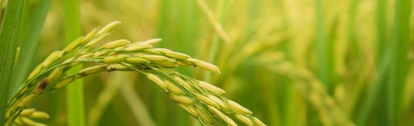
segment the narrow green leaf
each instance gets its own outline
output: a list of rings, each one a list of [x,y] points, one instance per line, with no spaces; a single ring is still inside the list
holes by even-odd
[[[5,116],[7,105],[8,99],[10,94],[11,76],[12,76],[16,50],[17,44],[20,36],[20,28],[23,9],[24,3],[27,1],[23,0],[9,0],[5,11],[5,15],[3,19],[0,31],[0,64],[1,62],[0,69],[0,125],[5,123]]]
[[[41,0],[36,6],[33,12],[30,17],[31,21],[28,22],[28,33],[24,38],[24,39],[21,44],[20,48],[21,48],[19,59],[16,65],[12,80],[13,80],[13,84],[10,90],[14,92],[18,90],[17,89],[23,82],[26,78],[29,73],[29,70],[33,69],[35,69],[31,67],[33,59],[34,56],[35,58],[35,52],[38,45],[38,43],[45,20],[50,8],[50,6],[53,0]]]

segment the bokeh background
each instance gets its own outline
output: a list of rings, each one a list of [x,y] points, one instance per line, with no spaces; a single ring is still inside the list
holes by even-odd
[[[82,33],[86,34],[95,27],[103,26],[112,21],[117,20],[123,21],[105,41],[125,38],[135,42],[155,38],[164,39],[157,47],[168,48],[217,65],[222,70],[221,74],[206,72],[198,68],[183,68],[175,69],[185,75],[201,80],[207,81],[222,88],[227,92],[224,96],[237,102],[253,111],[254,115],[270,126],[335,125],[353,124],[362,125],[414,125],[414,70],[413,66],[414,52],[414,17],[413,0],[262,0],[113,0],[81,0],[80,6]],[[157,86],[138,73],[130,72],[111,72],[85,77],[84,84],[86,121],[88,126],[99,125],[105,126],[124,125],[145,125],[145,121],[151,121],[160,126],[169,126],[200,125],[197,121],[183,111]],[[52,52],[64,48],[65,41],[63,0],[53,0],[43,26],[36,50],[27,70],[31,70]],[[51,119],[38,121],[51,125],[67,126],[66,96],[65,90],[59,90],[51,94],[42,95],[32,106],[51,115]],[[34,25],[36,8],[41,5],[42,0],[28,0],[25,11],[26,17],[23,21],[27,27]],[[26,77],[28,73],[19,73]]]

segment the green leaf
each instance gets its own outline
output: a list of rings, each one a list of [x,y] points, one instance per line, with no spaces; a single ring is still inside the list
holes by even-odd
[[[23,9],[24,3],[27,1],[23,0],[9,0],[5,12],[5,16],[3,20],[3,24],[1,25],[0,34],[0,63],[1,61],[0,70],[0,124],[5,124],[5,116],[7,105],[8,100],[10,93],[11,77],[13,72],[13,68],[15,59],[17,44],[20,36],[20,28]]]

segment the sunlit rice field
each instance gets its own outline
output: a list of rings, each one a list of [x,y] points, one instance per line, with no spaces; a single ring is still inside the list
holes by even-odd
[[[217,1],[203,0],[100,0],[0,0],[1,9],[0,52],[0,123],[8,124],[9,117],[18,118],[24,125],[26,116],[17,114],[12,116],[15,111],[27,108],[33,108],[49,117],[39,119],[29,116],[34,122],[54,126],[66,125],[75,126],[156,126],[233,125],[232,120],[238,125],[259,125],[258,120],[269,126],[349,126],[353,125],[366,126],[405,126],[414,125],[414,12],[412,0],[351,0],[347,1],[327,0],[224,0]],[[67,64],[46,70],[51,63],[47,62],[52,53],[60,50],[60,57],[69,56],[87,57],[76,65]],[[42,77],[53,78],[53,73],[59,73],[57,81],[72,79],[80,79],[61,88],[51,88],[57,83],[47,83]],[[89,74],[84,69],[99,66],[102,72]],[[132,63],[135,57],[143,58],[137,66],[129,67],[124,63]],[[20,100],[35,93],[37,97],[26,104]],[[70,50],[70,42],[86,42],[75,47],[79,52]],[[39,67],[44,68],[44,75],[29,75]],[[105,26],[114,21],[118,26],[105,32]],[[33,81],[33,85],[26,88],[18,88],[28,81]],[[115,40],[122,40],[122,45],[104,44]],[[84,39],[99,27],[90,42]],[[146,45],[135,49],[133,42],[142,42]],[[90,44],[94,40],[102,36],[102,43]],[[183,91],[175,92],[174,87],[168,87],[168,83],[176,86]],[[160,63],[159,57],[176,64]],[[127,57],[122,60],[112,61],[114,57]],[[215,111],[224,112],[228,120]],[[241,109],[234,105],[233,101],[241,105]],[[219,102],[210,97],[219,97]],[[10,124],[20,124],[12,120]],[[111,67],[115,63],[121,66]],[[63,59],[58,62],[69,62]],[[20,47],[20,51],[16,51],[16,47]],[[42,89],[41,83],[46,83]]]

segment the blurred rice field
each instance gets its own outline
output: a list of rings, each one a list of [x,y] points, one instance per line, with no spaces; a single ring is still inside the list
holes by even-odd
[[[162,38],[163,40],[157,47],[168,48],[216,64],[221,70],[221,74],[206,72],[198,68],[182,68],[176,69],[185,75],[210,82],[227,91],[224,96],[237,102],[252,111],[254,115],[270,126],[311,126],[368,125],[372,126],[383,125],[395,126],[402,125],[414,125],[414,12],[412,0],[253,0],[175,0],[80,0],[82,35],[95,27],[104,25],[114,20],[119,20],[123,23],[114,30],[106,41],[124,38],[134,41],[146,40],[152,38]],[[196,126],[201,125],[174,103],[162,90],[139,73],[121,72],[112,72],[86,77],[84,81],[85,119],[88,126],[100,125],[104,126],[137,125],[149,126],[152,122],[160,126],[182,126],[191,125]],[[63,0],[56,0],[52,2],[41,33],[39,43],[28,68],[30,72],[53,51],[65,48]],[[59,90],[51,94],[44,95],[33,104],[38,110],[49,112],[51,119],[39,121],[49,125],[63,126],[68,124],[65,90]],[[33,25],[34,16],[33,10],[41,4],[43,0],[29,0],[26,5],[24,23],[26,28]],[[27,77],[28,72],[16,73]],[[33,34],[26,30],[25,34]]]

